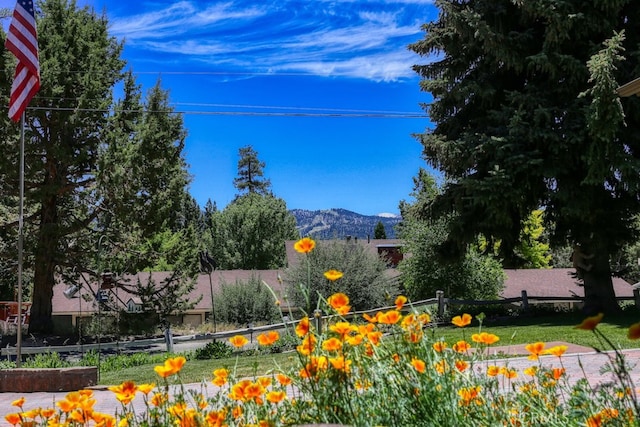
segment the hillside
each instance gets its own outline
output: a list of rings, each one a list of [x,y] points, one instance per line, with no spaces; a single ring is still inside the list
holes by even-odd
[[[296,219],[297,224],[297,228],[302,236],[309,236],[319,239],[342,238],[349,236],[365,239],[368,237],[373,238],[375,227],[380,220],[385,226],[386,237],[390,239],[396,238],[394,227],[401,221],[401,217],[394,217],[386,215],[382,216],[375,215],[371,216],[363,215],[343,209],[339,209],[318,210],[312,211],[300,209],[294,209],[290,211]]]

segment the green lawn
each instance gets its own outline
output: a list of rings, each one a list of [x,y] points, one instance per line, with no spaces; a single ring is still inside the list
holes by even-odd
[[[540,341],[546,342],[561,341],[605,350],[592,331],[586,331],[575,328],[585,317],[578,313],[565,313],[541,316],[505,318],[493,321],[485,321],[482,330],[500,336],[500,341],[494,346],[529,343]],[[285,370],[297,364],[297,354],[294,352],[263,355],[239,356],[224,359],[206,360],[189,360],[180,374],[183,382],[188,383],[212,380],[212,370],[224,367],[236,371],[239,377],[268,374],[275,369]],[[610,317],[606,316],[598,327],[618,348],[629,348],[640,347],[640,341],[632,341],[627,338],[627,330],[630,325],[640,321],[640,311],[626,311],[622,314]],[[127,379],[140,383],[159,382],[153,368],[157,363],[116,370],[112,372],[101,372],[99,383],[105,385],[119,384]],[[451,344],[463,338],[463,332],[466,340],[471,341],[471,335],[479,331],[479,323],[475,321],[463,330],[454,326],[443,326],[435,328],[430,332],[436,340],[442,337]]]

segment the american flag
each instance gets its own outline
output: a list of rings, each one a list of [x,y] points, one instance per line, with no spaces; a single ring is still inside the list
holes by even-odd
[[[40,88],[40,78],[38,54],[38,45],[33,0],[18,0],[15,8],[5,44],[6,48],[14,54],[18,61],[11,90],[9,106],[9,117],[14,121],[18,121],[32,98]]]

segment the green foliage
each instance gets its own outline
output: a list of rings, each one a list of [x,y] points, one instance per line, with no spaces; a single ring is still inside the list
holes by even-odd
[[[609,256],[625,242],[635,239],[631,220],[640,209],[637,200],[640,184],[640,139],[637,132],[640,114],[636,97],[619,99],[615,88],[638,77],[639,67],[640,17],[630,12],[628,2],[534,1],[484,0],[464,3],[440,1],[440,17],[424,26],[425,38],[409,46],[417,54],[430,58],[429,63],[413,66],[422,78],[421,88],[433,96],[428,112],[434,127],[420,137],[427,163],[443,173],[447,181],[428,213],[431,219],[450,215],[449,234],[443,248],[450,256],[460,256],[480,233],[490,241],[501,240],[501,258],[509,262],[518,242],[522,224],[533,210],[544,208],[546,224],[555,224],[551,243],[576,243],[593,255],[593,269],[585,275],[585,294],[592,309],[614,311],[617,307],[610,278]]]
[[[254,274],[246,281],[236,280],[235,284],[222,283],[221,292],[215,295],[214,300],[216,311],[216,320],[220,322],[234,324],[243,327],[250,323],[263,322],[272,322],[278,318],[279,312],[272,295],[262,282],[258,275]]]
[[[387,239],[386,232],[384,225],[382,221],[378,221],[374,230],[374,239]]]
[[[55,352],[47,352],[45,353],[40,353],[26,359],[22,365],[22,367],[27,368],[64,368],[69,367],[74,365],[70,362],[61,357],[59,353]]]
[[[439,248],[447,237],[447,222],[443,220],[429,222],[417,220],[408,220],[403,223],[401,238],[405,241],[404,252],[408,254],[400,263],[398,267],[402,274],[402,283],[409,297],[415,300],[433,298],[438,290],[444,291],[446,297],[465,299],[494,299],[498,297],[504,285],[505,276],[500,263],[493,255],[483,255],[471,247],[462,259],[445,262],[440,261]]]
[[[232,355],[233,351],[232,347],[223,341],[219,341],[214,339],[214,340],[208,343],[203,347],[196,349],[194,353],[194,359],[199,360],[220,359],[229,357]]]
[[[354,310],[365,310],[383,306],[389,304],[399,291],[396,286],[386,274],[386,264],[378,255],[367,250],[364,243],[349,242],[334,240],[329,241],[318,241],[314,250],[308,254],[300,255],[297,263],[287,269],[283,278],[287,286],[289,296],[295,305],[305,309],[308,313],[317,306],[319,296],[326,298],[336,292],[342,292],[348,294],[350,298],[350,304]],[[333,268],[343,273],[343,277],[333,282],[325,279],[323,273]]]
[[[238,177],[234,179],[233,184],[240,193],[239,196],[246,192],[250,194],[254,194],[270,195],[270,180],[264,178],[264,174],[263,170],[265,166],[264,162],[259,160],[257,151],[254,150],[252,146],[246,146],[239,149],[239,154],[240,158],[238,162]]]
[[[297,239],[298,235],[295,218],[287,209],[286,204],[283,200],[274,196],[249,193],[236,199],[221,212],[212,215],[212,226],[210,230],[213,243],[209,249],[210,253],[219,263],[221,269],[276,269],[284,266],[286,262],[286,254],[285,241]]]

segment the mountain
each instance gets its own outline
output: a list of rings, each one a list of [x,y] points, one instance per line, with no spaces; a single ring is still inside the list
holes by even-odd
[[[364,239],[368,237],[373,238],[375,227],[380,220],[385,227],[386,237],[390,239],[396,238],[394,227],[401,221],[401,217],[385,213],[386,214],[367,216],[343,209],[339,209],[317,210],[313,211],[300,209],[293,209],[289,211],[296,217],[297,228],[302,236],[310,236],[316,239],[344,238],[348,236]]]

